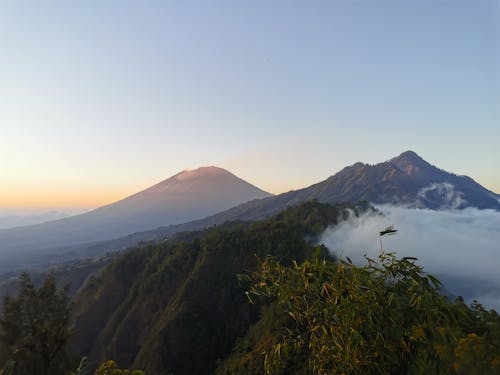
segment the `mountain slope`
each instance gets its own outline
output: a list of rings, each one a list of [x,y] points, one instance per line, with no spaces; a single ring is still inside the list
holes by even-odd
[[[220,227],[200,232],[183,233],[168,241],[142,246],[124,253],[99,275],[90,280],[75,300],[75,335],[71,344],[77,358],[87,354],[93,366],[111,357],[123,366],[143,369],[149,374],[262,374],[269,353],[283,354],[283,360],[273,373],[300,374],[316,373],[308,365],[313,347],[328,360],[337,362],[339,351],[355,349],[361,354],[366,350],[374,350],[376,360],[363,362],[378,365],[383,358],[389,369],[400,363],[393,373],[434,373],[445,366],[427,366],[438,346],[448,369],[457,343],[473,332],[489,340],[498,337],[499,320],[496,313],[477,310],[468,310],[462,299],[452,305],[433,288],[429,279],[418,281],[422,270],[409,258],[403,258],[397,265],[385,263],[383,274],[367,267],[361,272],[345,263],[345,267],[328,259],[326,246],[315,244],[326,228],[372,209],[367,205],[329,205],[311,201],[288,209],[270,219],[249,223],[229,223]],[[260,268],[262,277],[251,281],[243,275],[254,274],[259,264],[270,256],[273,260]],[[275,261],[286,268],[278,267],[279,278],[267,278]],[[400,361],[386,360],[384,356],[396,347]],[[261,293],[245,295],[252,283],[258,283]],[[414,341],[401,341],[418,331],[422,331],[422,326],[426,331]],[[353,361],[352,356],[342,356],[346,363],[361,365],[363,361]],[[499,353],[497,345],[484,350],[485,353]],[[360,370],[353,373],[381,373],[376,365],[371,372]],[[324,351],[323,339],[337,337],[341,339],[329,341]],[[407,371],[409,360],[420,370]],[[476,325],[480,315],[486,318],[484,326]],[[312,260],[306,268],[299,265],[304,259]],[[372,272],[375,276],[375,283],[365,277]],[[340,369],[320,373],[346,373]],[[487,356],[470,356],[484,362]],[[424,347],[431,355],[419,355]],[[420,345],[426,336],[431,344]],[[381,347],[385,347],[383,356],[377,357]],[[271,298],[264,290],[274,290]],[[429,323],[419,323],[420,316]],[[487,336],[487,326],[493,327]],[[475,339],[472,347],[479,347]],[[477,373],[499,373],[481,371]]]
[[[336,174],[321,182],[306,188],[273,196],[254,188],[255,195],[268,196],[261,199],[251,200],[210,216],[201,215],[194,221],[179,216],[176,224],[169,225],[167,220],[160,224],[149,223],[142,226],[148,231],[141,232],[139,228],[123,233],[130,235],[115,240],[99,241],[102,235],[82,236],[81,244],[70,246],[68,242],[62,245],[44,243],[45,250],[43,259],[29,259],[40,263],[49,259],[47,255],[51,255],[50,260],[56,262],[64,253],[67,259],[99,255],[111,250],[118,250],[135,245],[142,241],[159,240],[170,237],[176,233],[184,231],[198,230],[236,220],[243,221],[257,220],[269,217],[290,206],[314,199],[326,203],[366,201],[376,204],[396,204],[411,207],[438,209],[476,207],[482,209],[500,210],[500,196],[486,189],[469,177],[446,172],[430,164],[412,151],[407,151],[393,159],[374,165],[365,164],[359,162],[345,168]],[[173,191],[180,181],[170,184],[166,181],[151,188],[147,195],[153,196],[159,192],[163,186],[171,186]],[[61,238],[66,237],[66,228],[54,222],[46,225],[55,227],[51,233],[58,232]],[[132,196],[123,206],[133,206],[132,202],[141,202],[141,197]],[[0,244],[5,245],[6,235],[14,232],[0,231]],[[109,206],[96,210],[106,212]],[[69,233],[75,233],[73,228]],[[22,242],[18,237],[17,243]]]
[[[327,202],[342,200],[349,201],[363,199],[380,204],[399,204],[431,209],[476,207],[482,209],[488,208],[495,209],[500,209],[500,204],[494,198],[495,194],[483,187],[467,176],[458,176],[440,169],[428,163],[415,153],[410,150],[388,161],[373,165],[357,163],[344,169],[340,172],[321,183],[309,188],[299,191],[296,195],[314,195],[318,200]]]
[[[237,275],[254,269],[269,253],[284,264],[289,264],[292,259],[300,260],[326,249],[315,245],[314,239],[328,227],[348,217],[352,212],[361,213],[371,208],[366,205],[322,205],[317,202],[310,202],[291,208],[269,220],[255,223],[235,223],[211,230],[191,233],[154,245],[147,245],[125,253],[100,275],[90,281],[75,301],[75,324],[76,334],[73,346],[78,355],[88,355],[94,364],[111,357],[124,366],[143,368],[150,374],[204,374],[213,372],[218,360],[228,356],[237,339],[243,335],[251,323],[258,319],[258,309],[247,301],[245,294],[248,284],[238,281]]]
[[[83,214],[59,220],[31,226],[0,230],[0,250],[4,259],[10,254],[11,258],[20,252],[40,253],[44,249],[54,249],[58,247],[67,247],[74,244],[86,242],[93,242],[120,237],[132,233],[162,226],[185,222],[211,215],[247,201],[270,196],[271,195],[242,180],[224,169],[213,167],[206,167],[191,171],[184,171],[145,190],[119,201]]]
[[[500,210],[500,203],[496,194],[486,189],[469,177],[456,175],[442,170],[428,163],[412,151],[408,151],[388,161],[373,165],[358,163],[347,167],[336,174],[321,182],[299,190],[289,192],[255,201],[248,202],[208,218],[185,224],[185,228],[201,228],[205,226],[218,224],[231,220],[255,220],[265,218],[277,213],[286,207],[313,199],[326,203],[347,202],[354,202],[364,200],[377,204],[397,204],[413,207],[436,209],[475,207],[481,209],[491,209]]]
[[[101,254],[109,250],[117,250],[132,246],[142,241],[155,241],[170,237],[179,232],[203,229],[230,221],[249,221],[267,218],[290,206],[314,199],[327,203],[344,202],[353,202],[364,200],[377,204],[398,204],[411,207],[438,209],[475,207],[479,208],[500,210],[500,200],[498,195],[486,189],[467,176],[458,176],[433,166],[410,150],[388,161],[373,165],[358,163],[345,168],[336,174],[321,182],[306,188],[247,202],[211,216],[201,219],[133,234],[116,240],[78,246],[67,250],[75,256],[80,252],[92,256]]]
[[[353,202],[364,200],[377,204],[396,204],[414,207],[436,209],[475,207],[481,209],[491,209],[500,210],[500,204],[496,194],[486,189],[469,177],[456,175],[442,170],[428,163],[412,151],[408,151],[388,161],[373,165],[357,163],[342,170],[324,181],[306,188],[289,192],[257,201],[243,204],[217,216],[229,219],[241,219],[245,220],[258,219],[278,212],[285,207],[316,198],[320,202],[332,203],[337,202]]]

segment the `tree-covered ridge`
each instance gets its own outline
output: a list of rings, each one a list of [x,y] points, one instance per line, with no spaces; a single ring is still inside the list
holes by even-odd
[[[214,370],[217,362],[229,355],[235,343],[259,317],[259,308],[248,303],[245,293],[250,284],[238,281],[237,274],[255,270],[270,253],[285,264],[308,258],[314,251],[313,239],[327,227],[353,212],[367,210],[369,205],[323,205],[316,202],[310,202],[291,208],[270,219],[254,223],[231,223],[211,230],[183,234],[174,240],[155,245],[147,245],[124,255],[99,276],[91,281],[75,302],[77,337],[73,345],[76,351],[89,356],[94,364],[111,357],[124,366],[144,369],[148,373],[209,373]]]
[[[496,312],[484,310],[480,304],[466,305],[459,299],[453,303],[441,295],[439,282],[425,273],[413,258],[397,259],[393,254],[382,254],[380,259],[371,260],[363,267],[330,257],[325,247],[317,244],[317,238],[328,227],[352,215],[371,210],[369,204],[349,205],[328,205],[312,201],[288,209],[270,219],[252,223],[233,223],[200,232],[185,232],[171,240],[155,244],[144,244],[123,254],[97,276],[93,277],[71,305],[64,290],[58,290],[53,279],[48,279],[48,286],[23,288],[17,298],[11,298],[4,307],[4,318],[15,324],[17,313],[9,312],[29,295],[40,299],[44,296],[62,311],[74,312],[71,326],[65,318],[59,332],[72,332],[70,351],[73,357],[59,356],[62,361],[52,364],[62,374],[74,369],[71,374],[140,374],[139,368],[147,374],[366,374],[375,373],[412,374],[431,373],[454,374],[497,374],[500,366],[500,320]],[[5,363],[6,358],[14,358],[16,342],[24,343],[31,336],[19,328],[11,341],[2,340],[8,350],[0,348],[1,374],[16,375],[11,362]],[[29,304],[23,303],[24,311],[36,318]],[[40,312],[51,305],[38,301]]]

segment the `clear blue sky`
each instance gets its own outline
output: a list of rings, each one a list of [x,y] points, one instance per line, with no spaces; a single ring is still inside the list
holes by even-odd
[[[184,169],[205,165],[219,165],[266,190],[276,193],[313,184],[357,161],[376,163],[410,148],[438,166],[457,173],[470,175],[488,188],[500,193],[500,1],[405,1],[200,1],[13,1],[0,2],[0,206],[93,206],[123,197]]]

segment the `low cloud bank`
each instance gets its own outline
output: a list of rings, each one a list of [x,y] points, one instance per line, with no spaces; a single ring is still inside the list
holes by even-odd
[[[32,214],[7,214],[0,211],[0,229],[5,229],[17,227],[37,224],[49,221],[56,220],[68,217],[69,215],[65,213],[57,211],[50,211]]]
[[[462,210],[435,211],[423,209],[410,209],[391,206],[378,206],[383,215],[367,214],[357,218],[353,217],[334,228],[327,229],[319,241],[324,244],[337,256],[348,256],[357,264],[363,263],[363,253],[375,258],[380,251],[379,232],[391,224],[399,231],[396,235],[382,237],[384,250],[397,253],[398,257],[411,256],[418,258],[426,271],[440,278],[447,290],[456,295],[461,295],[469,302],[476,299],[486,307],[500,311],[500,212],[489,210],[481,210],[470,208]]]

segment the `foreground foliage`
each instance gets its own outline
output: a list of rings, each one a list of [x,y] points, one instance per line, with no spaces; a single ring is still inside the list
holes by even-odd
[[[20,375],[30,375],[34,374],[47,375],[65,374],[68,364],[68,359],[66,353],[67,344],[71,334],[69,327],[69,323],[71,315],[71,306],[68,294],[68,287],[58,289],[55,278],[49,275],[40,287],[36,288],[28,274],[24,273],[21,277],[21,287],[17,297],[5,297],[2,314],[0,320],[0,340],[3,345],[3,357],[11,358],[10,367],[13,374]]]
[[[0,322],[0,340],[2,344],[1,357],[9,357],[3,368],[0,368],[0,375],[66,374],[71,375],[90,375],[92,372],[86,357],[82,358],[77,370],[68,372],[67,368],[71,362],[67,353],[67,344],[71,336],[70,323],[72,309],[69,297],[69,286],[58,288],[55,278],[52,274],[47,277],[41,286],[37,289],[28,273],[22,273],[21,278],[21,287],[16,297],[7,296],[4,300],[3,310]],[[103,362],[95,372],[95,375],[144,375],[144,372],[136,370],[120,369],[113,360]]]
[[[145,375],[144,371],[136,370],[120,369],[115,361],[111,360],[110,360],[101,364],[97,370],[96,369],[95,375]]]
[[[396,259],[393,254],[381,254],[377,261],[367,258],[367,266],[357,267],[348,262],[320,259],[308,260],[288,266],[282,265],[271,258],[264,262],[252,278],[256,282],[249,291],[251,300],[274,300],[274,309],[265,309],[263,320],[272,321],[271,317],[281,316],[281,327],[257,326],[258,333],[254,332],[240,343],[230,359],[219,367],[219,373],[314,374],[423,374],[500,374],[499,317],[495,312],[487,312],[477,303],[470,309],[459,300],[454,304],[441,295],[439,282],[430,275],[425,274],[414,258]]]
[[[71,307],[64,291],[56,288],[53,277],[37,290],[27,278],[19,295],[7,301],[1,325],[0,356],[0,375],[44,374],[39,368],[40,355],[36,349],[52,334],[62,333],[63,343],[50,364],[50,374],[67,374],[64,370],[78,368],[70,375],[139,374],[143,372],[121,368],[142,368],[149,374],[368,374],[375,373],[410,374],[500,374],[500,319],[494,311],[487,311],[478,303],[468,306],[460,299],[453,303],[441,296],[439,281],[424,273],[413,258],[396,259],[391,253],[360,267],[331,258],[324,246],[316,246],[319,236],[329,226],[367,209],[366,205],[325,205],[313,201],[289,209],[270,219],[253,223],[233,223],[201,232],[184,233],[171,240],[154,244],[144,244],[123,254],[99,275],[92,278]],[[74,333],[70,341],[73,358],[89,357],[66,366],[66,340],[69,333]],[[53,322],[51,314],[62,317]]]

